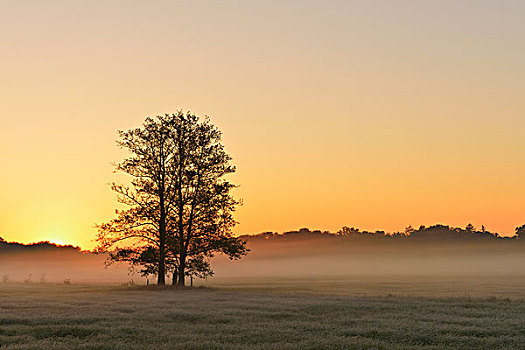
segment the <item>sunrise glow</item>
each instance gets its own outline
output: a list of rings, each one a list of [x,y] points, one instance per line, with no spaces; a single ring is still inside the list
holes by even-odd
[[[112,218],[117,203],[107,183],[120,179],[111,166],[125,155],[115,146],[116,130],[138,127],[146,116],[185,110],[210,118],[224,133],[224,142],[238,169],[232,180],[240,185],[234,194],[245,203],[237,212],[236,234],[297,229],[301,227],[335,231],[345,225],[374,230],[397,231],[412,226],[440,223],[463,227],[469,223],[512,236],[515,227],[525,222],[525,164],[523,157],[525,58],[524,2],[455,2],[398,1],[267,2],[251,1],[206,2],[199,7],[188,1],[160,2],[156,7],[140,1],[123,2],[11,1],[0,4],[0,30],[7,35],[3,45],[1,68],[0,145],[2,158],[0,216],[0,235],[8,240],[27,242],[50,240],[93,248],[94,225]]]

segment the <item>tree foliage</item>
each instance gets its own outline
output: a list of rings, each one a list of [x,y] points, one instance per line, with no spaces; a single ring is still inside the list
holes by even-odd
[[[235,169],[221,142],[221,133],[207,118],[203,121],[193,114],[179,112],[175,114],[147,118],[142,128],[119,132],[119,146],[129,151],[131,155],[116,166],[117,170],[133,177],[129,186],[113,183],[111,187],[117,193],[119,202],[126,205],[128,209],[116,211],[117,217],[109,222],[99,225],[98,246],[100,250],[107,250],[125,240],[133,240],[133,245],[124,248],[120,247],[109,256],[112,261],[124,261],[141,268],[141,274],[157,274],[159,284],[165,284],[165,275],[169,272],[178,274],[178,285],[184,285],[184,277],[189,274],[202,277],[213,273],[208,261],[216,252],[224,253],[232,259],[237,259],[248,253],[244,242],[232,236],[231,228],[236,224],[232,214],[239,202],[232,197],[231,191],[235,186],[225,179],[226,175],[233,173]]]

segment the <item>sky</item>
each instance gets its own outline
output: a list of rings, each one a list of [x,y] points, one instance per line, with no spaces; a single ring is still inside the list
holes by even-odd
[[[402,231],[405,227],[440,223],[463,227],[469,223],[508,235],[525,222],[525,114],[525,1],[484,0],[424,1],[417,0],[323,1],[116,1],[0,0],[0,236],[10,241],[31,242],[45,240],[93,248],[94,225],[112,219],[117,202],[107,183],[120,179],[111,166],[126,155],[116,147],[117,130],[138,127],[145,117],[182,110],[208,116],[223,132],[223,141],[238,170],[230,179],[241,186],[234,193],[245,204],[237,210],[235,234],[284,231],[307,227],[335,232],[345,225],[371,230]]]

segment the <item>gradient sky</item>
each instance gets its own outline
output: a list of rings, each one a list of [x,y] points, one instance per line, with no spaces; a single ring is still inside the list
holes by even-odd
[[[315,1],[52,1],[4,0],[0,2],[0,159],[0,237],[23,242],[49,240],[93,247],[94,225],[112,218],[116,200],[106,183],[118,179],[111,164],[125,155],[115,147],[116,130],[139,126],[144,117],[182,109],[209,116],[224,133],[224,142],[239,170],[232,179],[242,186],[235,192],[245,203],[238,211],[236,234],[291,230],[306,227],[337,231],[343,224],[364,229],[402,230],[408,225],[443,223],[461,227],[469,223],[509,235],[525,221],[525,2],[520,0],[424,1],[419,0]]]

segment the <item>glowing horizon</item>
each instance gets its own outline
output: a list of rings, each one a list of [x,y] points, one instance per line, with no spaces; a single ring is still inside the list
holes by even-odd
[[[0,28],[6,36],[2,61],[0,146],[4,169],[0,174],[0,238],[26,243],[53,240],[92,249],[97,224],[112,219],[117,200],[106,183],[120,179],[111,165],[124,157],[115,144],[117,130],[140,126],[145,117],[188,109],[200,116],[208,115],[223,132],[224,143],[239,171],[230,179],[241,186],[234,193],[245,202],[238,210],[236,233],[284,232],[306,227],[334,232],[347,225],[369,230],[401,231],[407,226],[442,224],[463,227],[468,223],[510,236],[516,227],[525,223],[525,163],[523,159],[522,131],[525,127],[523,90],[525,85],[525,3],[514,1],[444,1],[435,3],[407,0],[302,2],[212,1],[198,7],[194,2],[91,1],[84,4],[61,1],[26,1],[0,3]]]

